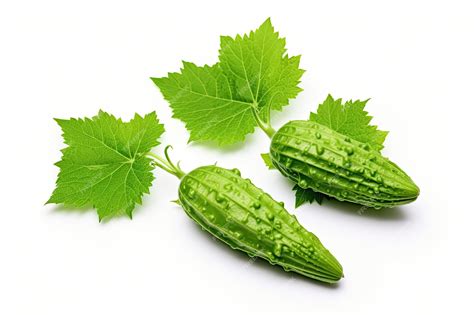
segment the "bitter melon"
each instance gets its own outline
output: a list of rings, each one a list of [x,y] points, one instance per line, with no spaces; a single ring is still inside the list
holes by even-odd
[[[395,164],[368,145],[350,138],[314,121],[290,121],[277,131],[272,138],[270,153],[272,164],[284,175],[297,183],[300,187],[305,189],[310,188],[316,192],[320,192],[342,201],[348,201],[370,207],[378,208],[391,207],[408,203],[413,201],[419,196],[419,189],[407,174]]]
[[[269,195],[254,185],[247,179],[243,179],[237,169],[230,170],[212,165],[200,167],[183,176],[179,189],[179,201],[186,213],[204,229],[231,247],[245,252],[252,257],[256,256],[265,259],[274,265],[280,265],[287,271],[292,271],[314,279],[329,283],[337,282],[343,275],[341,266],[331,253],[324,247],[316,236],[302,227],[294,216],[289,214],[281,203],[277,202]]]

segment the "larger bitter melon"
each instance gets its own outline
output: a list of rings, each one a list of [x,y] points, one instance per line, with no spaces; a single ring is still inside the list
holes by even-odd
[[[338,281],[343,275],[341,266],[331,253],[324,247],[316,236],[302,227],[294,216],[289,214],[281,203],[277,202],[269,195],[254,185],[247,179],[243,179],[237,169],[229,170],[212,165],[200,167],[187,174],[182,178],[179,190],[179,200],[186,213],[204,229],[233,248],[243,251],[252,257],[256,256],[265,259],[274,265],[280,265],[287,271],[293,271],[314,279],[330,283]]]

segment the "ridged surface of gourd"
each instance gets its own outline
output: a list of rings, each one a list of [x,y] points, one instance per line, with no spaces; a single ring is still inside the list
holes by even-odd
[[[322,244],[316,236],[303,228],[294,216],[289,214],[281,203],[277,202],[269,195],[254,185],[247,179],[243,179],[237,169],[230,170],[214,166],[205,166],[196,169],[185,175],[182,179],[179,190],[179,200],[187,214],[203,228],[233,248],[246,252],[251,257],[257,256],[265,259],[274,265],[280,265],[287,271],[293,271],[314,279],[330,283],[338,281],[342,276],[342,266]]]
[[[366,144],[357,141],[332,130],[325,126],[312,121],[290,121],[277,131],[272,139],[270,154],[273,164],[280,172],[294,181],[302,188],[310,188],[317,192],[321,192],[342,201],[347,201],[375,208],[391,207],[408,203],[413,201],[419,196],[419,189],[407,174],[396,165]]]

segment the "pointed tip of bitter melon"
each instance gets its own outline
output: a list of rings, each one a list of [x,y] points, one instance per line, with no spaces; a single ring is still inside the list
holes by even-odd
[[[343,269],[341,265],[335,257],[334,257],[327,249],[323,255],[323,260],[325,262],[321,265],[325,267],[324,268],[326,273],[325,279],[320,279],[325,282],[330,283],[335,283],[339,281],[340,279],[344,277]]]
[[[407,192],[415,199],[419,196],[420,192],[420,190],[418,186],[413,182],[412,181],[412,185],[408,188]]]
[[[401,195],[407,200],[413,201],[417,199],[420,193],[420,190],[418,186],[414,183],[412,179],[408,177],[406,181],[402,184],[402,188],[401,186],[402,191]]]

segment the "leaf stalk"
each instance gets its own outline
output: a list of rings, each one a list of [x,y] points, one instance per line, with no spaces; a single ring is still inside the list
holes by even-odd
[[[254,118],[258,125],[267,135],[270,139],[272,138],[275,132],[275,131],[272,127],[269,121],[269,115],[267,115],[267,121],[262,120],[254,107],[252,110],[252,113]]]
[[[169,156],[168,151],[173,146],[169,145],[167,145],[164,151],[165,159],[164,159],[158,155],[151,152],[145,154],[153,159],[152,163],[155,167],[156,166],[173,175],[180,179],[186,174],[180,167],[179,162],[175,165],[171,160]]]

